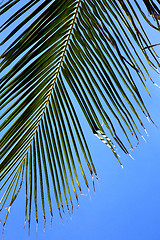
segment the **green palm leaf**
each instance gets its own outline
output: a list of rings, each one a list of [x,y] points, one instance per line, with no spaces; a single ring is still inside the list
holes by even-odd
[[[1,162],[0,169],[3,195],[1,199],[1,210],[6,205],[8,207],[5,223],[11,206],[18,194],[24,181],[26,188],[26,201],[25,222],[28,218],[29,225],[32,208],[32,198],[34,198],[35,217],[38,224],[37,198],[41,198],[43,215],[45,220],[45,207],[48,205],[52,217],[53,213],[52,206],[52,196],[54,191],[55,200],[61,218],[66,206],[68,211],[73,210],[72,188],[78,203],[78,195],[77,188],[82,193],[78,174],[80,170],[87,188],[89,187],[85,170],[85,163],[93,179],[97,175],[83,131],[83,126],[78,117],[75,102],[78,103],[93,134],[109,147],[121,165],[116,150],[115,145],[121,148],[126,154],[130,155],[128,148],[133,148],[134,138],[139,144],[140,127],[144,128],[139,112],[152,121],[143,100],[137,84],[138,78],[140,83],[149,94],[145,83],[147,77],[151,78],[148,70],[147,63],[156,71],[159,64],[154,47],[160,44],[156,42],[151,44],[143,25],[138,18],[140,13],[146,22],[157,31],[160,31],[159,18],[160,14],[159,1],[143,1],[154,20],[154,25],[137,0],[129,1],[118,0],[112,1],[100,0],[96,1],[84,0],[49,0],[43,1],[37,0],[29,1],[23,6],[19,5],[18,0],[3,2],[0,8],[4,17],[12,7],[17,6],[17,11],[2,24],[1,29],[5,36],[1,43],[6,48],[1,57],[1,70],[2,74],[1,83],[1,106],[3,122],[0,127],[3,134],[0,144],[1,150]],[[7,30],[14,26],[10,33],[6,34]],[[122,141],[121,135],[125,136],[126,142]],[[142,61],[139,52],[144,55]],[[40,194],[37,187],[40,186]],[[100,125],[103,120],[104,126]]]

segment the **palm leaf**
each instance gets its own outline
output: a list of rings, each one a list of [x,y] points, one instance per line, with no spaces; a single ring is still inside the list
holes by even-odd
[[[1,70],[2,74],[1,83],[1,106],[3,122],[0,127],[3,134],[0,144],[1,148],[1,163],[0,167],[3,195],[1,199],[1,210],[6,204],[8,208],[4,223],[5,224],[10,208],[17,196],[25,178],[26,194],[25,222],[28,218],[29,226],[32,208],[32,198],[34,198],[35,217],[38,224],[37,200],[41,195],[42,211],[45,220],[46,200],[52,217],[53,213],[52,206],[52,196],[54,191],[55,200],[61,218],[66,206],[68,210],[73,209],[72,188],[78,203],[78,196],[77,189],[82,193],[78,172],[82,174],[85,184],[89,188],[86,172],[85,163],[93,179],[97,175],[85,137],[82,124],[78,117],[77,110],[73,101],[77,102],[93,134],[109,147],[122,166],[116,151],[115,145],[119,147],[128,155],[130,154],[128,149],[139,143],[140,128],[145,129],[140,116],[140,111],[152,121],[137,85],[138,78],[140,83],[149,94],[146,85],[146,77],[151,79],[147,64],[156,71],[159,64],[157,55],[154,49],[159,43],[151,43],[145,31],[143,23],[139,19],[140,13],[148,24],[158,32],[160,30],[159,19],[160,14],[159,1],[143,1],[146,8],[144,13],[144,8],[135,0],[131,1],[115,0],[91,0],[48,0],[43,2],[39,0],[29,1],[22,7],[17,0],[3,2],[0,8],[4,17],[14,6],[17,10],[2,24],[1,29],[5,36],[0,44],[6,48],[1,56]],[[10,34],[5,34],[9,28],[13,28]],[[147,9],[152,16],[154,23],[148,15]],[[41,194],[37,191],[39,185]],[[139,53],[143,54],[143,61]],[[46,193],[43,186],[46,185]],[[104,126],[100,125],[103,120]]]

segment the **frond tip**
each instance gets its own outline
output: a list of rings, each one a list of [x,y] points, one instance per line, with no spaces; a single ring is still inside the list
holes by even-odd
[[[147,64],[156,72],[160,64],[154,46],[159,47],[159,42],[151,43],[145,29],[145,25],[139,15],[159,34],[160,29],[159,20],[160,10],[158,1],[146,0],[142,6],[138,1],[120,0],[49,0],[45,1],[36,0],[28,1],[23,7],[18,1],[2,3],[0,8],[5,20],[2,24],[1,29],[5,36],[2,40],[1,45],[4,50],[1,56],[1,71],[3,75],[1,79],[1,106],[3,122],[0,127],[3,134],[0,144],[1,149],[0,178],[2,183],[1,188],[4,192],[0,202],[2,210],[6,204],[8,208],[4,223],[5,225],[11,207],[21,189],[23,181],[25,184],[26,192],[25,223],[28,219],[29,228],[33,206],[32,199],[34,199],[35,218],[38,226],[39,204],[40,199],[44,220],[46,222],[46,207],[48,207],[52,218],[54,210],[53,205],[57,206],[61,219],[66,211],[73,212],[74,200],[79,206],[79,197],[78,190],[82,194],[83,184],[81,180],[81,174],[85,185],[89,189],[89,183],[86,172],[88,168],[92,178],[95,189],[94,179],[97,175],[85,136],[82,121],[78,114],[80,108],[93,134],[109,147],[121,166],[123,166],[116,151],[118,147],[126,154],[130,156],[129,148],[133,149],[135,144],[138,145],[141,126],[146,131],[145,127],[140,117],[142,112],[145,117],[153,122],[145,105],[139,85],[143,86],[149,95],[146,83],[147,76],[151,79]],[[148,10],[154,19],[147,16]],[[76,197],[73,201],[72,193]],[[103,122],[103,126],[99,123]]]

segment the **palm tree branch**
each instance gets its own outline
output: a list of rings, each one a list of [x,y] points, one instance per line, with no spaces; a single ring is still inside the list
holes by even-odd
[[[96,0],[49,0],[42,2],[38,0],[30,1],[20,8],[2,24],[1,31],[5,31],[17,21],[22,20],[2,41],[1,46],[11,42],[2,55],[1,69],[4,73],[1,82],[1,106],[3,122],[0,127],[4,134],[0,143],[2,149],[1,154],[2,161],[0,167],[2,185],[1,189],[5,190],[2,200],[2,209],[11,193],[11,198],[4,225],[7,219],[10,207],[16,198],[22,186],[23,174],[25,169],[26,200],[25,221],[28,220],[30,226],[32,206],[32,198],[34,198],[35,217],[38,225],[38,210],[37,206],[38,192],[38,185],[40,183],[41,199],[44,221],[45,219],[45,192],[43,179],[45,179],[46,190],[48,199],[48,205],[52,219],[53,214],[51,188],[53,188],[56,204],[61,218],[61,209],[64,213],[63,194],[65,199],[65,203],[68,211],[73,210],[73,202],[70,189],[72,187],[76,200],[79,205],[77,187],[82,195],[81,183],[78,175],[77,166],[79,167],[86,186],[89,190],[89,184],[82,161],[80,149],[91,174],[94,186],[93,175],[97,175],[83,131],[83,127],[79,119],[72,99],[72,95],[77,102],[93,134],[109,147],[121,165],[116,149],[115,142],[129,156],[128,144],[133,150],[135,144],[131,138],[133,136],[139,144],[140,126],[146,131],[141,119],[139,112],[152,121],[137,84],[137,78],[150,96],[146,83],[146,75],[151,79],[149,72],[139,53],[141,51],[146,62],[156,71],[159,64],[156,53],[152,47],[159,45],[159,42],[152,45],[139,18],[130,1],[116,0],[112,1]],[[135,5],[148,24],[159,32],[159,14],[158,1],[143,1],[148,10],[155,20],[157,27],[149,21],[138,2],[134,0]],[[9,1],[1,6],[2,13],[7,13],[18,1]],[[126,142],[120,136],[122,132]],[[23,18],[25,13],[29,13],[27,17]]]

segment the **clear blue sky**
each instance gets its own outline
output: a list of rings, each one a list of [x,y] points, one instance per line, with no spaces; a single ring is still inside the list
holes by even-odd
[[[79,196],[80,208],[75,208],[71,219],[67,216],[62,223],[55,206],[55,211],[51,227],[50,222],[50,217],[48,214],[45,230],[43,232],[43,219],[41,214],[39,214],[39,222],[38,231],[36,234],[36,224],[33,213],[31,224],[31,229],[30,238],[28,235],[28,225],[24,230],[24,217],[25,193],[23,188],[17,199],[13,205],[5,227],[4,236],[4,240],[35,239],[42,240],[46,239],[67,240],[65,239],[73,240],[78,239],[89,240],[89,239],[96,240],[98,239],[103,240],[160,240],[160,89],[156,87],[148,80],[147,85],[150,91],[152,97],[151,99],[144,94],[144,98],[149,111],[158,128],[144,120],[149,137],[146,136],[147,143],[141,139],[139,146],[133,151],[132,156],[136,159],[134,160],[122,154],[121,160],[124,166],[123,170],[114,157],[111,151],[94,136],[90,132],[88,126],[84,123],[87,137],[99,178],[99,183],[96,183],[96,193],[93,192],[91,180],[90,182],[91,198],[89,197],[86,189],[84,187],[84,193],[87,193],[87,196]],[[153,43],[158,43],[160,38],[160,34],[152,32],[149,33]],[[160,85],[160,75],[153,72],[153,80]],[[156,48],[160,56],[160,46]],[[2,216],[5,211],[3,209]]]

